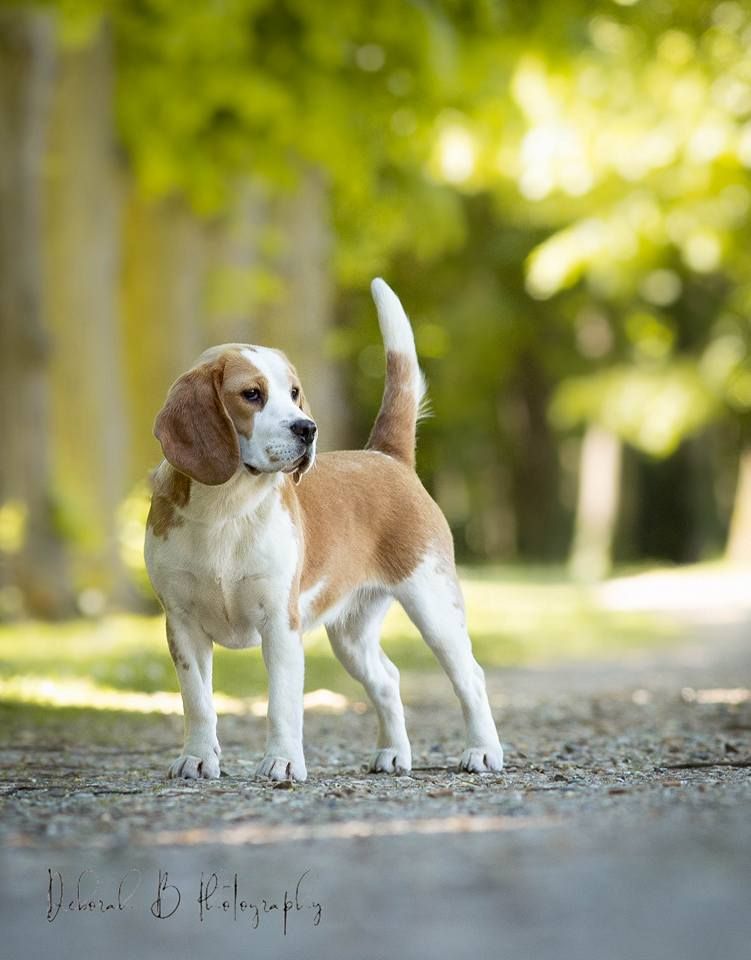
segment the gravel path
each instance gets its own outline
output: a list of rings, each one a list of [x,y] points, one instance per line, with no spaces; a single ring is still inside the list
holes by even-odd
[[[223,777],[217,782],[174,782],[163,778],[181,736],[179,718],[125,715],[97,725],[90,714],[71,711],[60,727],[25,728],[22,717],[9,716],[2,737],[2,883],[0,898],[14,956],[22,956],[29,935],[58,956],[77,956],[106,937],[115,956],[179,955],[184,930],[226,946],[229,955],[386,957],[461,956],[463,949],[494,949],[488,956],[628,958],[748,957],[751,889],[751,725],[749,624],[704,630],[666,653],[609,662],[493,672],[487,679],[508,762],[503,774],[480,777],[454,772],[462,746],[460,713],[442,676],[405,677],[404,688],[416,766],[411,775],[393,778],[365,773],[364,762],[376,728],[371,710],[350,709],[336,715],[313,712],[306,716],[308,783],[272,785],[251,779],[263,741],[263,721],[253,717],[222,717]],[[299,896],[309,905],[289,911],[286,936],[273,909],[254,927],[220,909],[199,914],[201,873],[233,888],[235,871],[258,900],[280,898],[307,870]],[[58,896],[57,875],[67,879],[66,896],[86,868],[82,896],[107,899],[128,870],[139,870],[139,887],[124,911],[65,910],[46,920]],[[156,921],[152,910],[161,868],[168,862],[184,903],[173,917]]]

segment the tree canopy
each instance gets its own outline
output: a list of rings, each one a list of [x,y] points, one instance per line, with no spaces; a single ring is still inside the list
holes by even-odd
[[[571,541],[587,430],[602,429],[626,447],[624,469],[643,496],[622,503],[616,554],[633,559],[653,552],[676,559],[716,552],[729,528],[738,465],[751,439],[751,276],[747,238],[751,215],[751,12],[740,2],[610,0],[520,3],[515,0],[389,0],[328,5],[308,0],[108,0],[51,0],[37,4],[2,3],[2,8],[47,18],[54,26],[59,78],[52,85],[50,153],[41,165],[51,199],[45,204],[50,296],[62,305],[50,315],[60,351],[52,356],[53,395],[75,362],[75,339],[91,320],[66,318],[61,278],[70,273],[60,221],[68,197],[79,148],[112,167],[108,226],[91,215],[87,243],[99,228],[113,236],[111,290],[99,287],[111,328],[99,330],[101,347],[122,337],[123,369],[111,375],[113,407],[123,412],[121,460],[131,484],[156,456],[149,425],[167,383],[208,339],[266,337],[309,361],[336,442],[362,443],[380,396],[383,364],[366,285],[380,273],[395,285],[411,313],[436,415],[421,427],[420,469],[454,526],[460,555],[472,559],[563,558]],[[75,477],[75,437],[70,429],[55,454],[61,535],[85,545],[86,492]],[[111,81],[96,139],[89,138],[84,111],[63,116],[65,78],[76,69],[82,86],[103,84]],[[656,528],[650,509],[688,528],[681,548],[642,533]],[[670,495],[673,473],[708,506],[683,510]],[[81,248],[73,262],[91,259]]]

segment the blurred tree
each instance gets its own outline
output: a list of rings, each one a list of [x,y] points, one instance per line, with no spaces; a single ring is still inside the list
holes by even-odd
[[[334,297],[335,282],[361,286],[384,265],[390,252],[416,245],[439,252],[456,216],[445,189],[429,181],[422,158],[434,109],[438,61],[450,48],[451,25],[433,7],[407,7],[393,0],[374,11],[365,4],[348,4],[333,21],[326,7],[308,0],[240,0],[219,6],[148,2],[117,5],[113,11],[118,53],[118,116],[139,192],[148,199],[183,197],[197,216],[211,222],[206,273],[187,260],[182,270],[174,254],[168,261],[171,270],[208,280],[208,329],[211,340],[260,339],[285,348],[300,369],[321,427],[324,446],[340,446],[348,433],[341,376],[337,366]],[[138,408],[134,429],[140,434],[151,426]],[[426,225],[419,222],[419,214],[434,215]],[[127,322],[134,332],[142,318]],[[435,194],[443,195],[442,207],[436,207]],[[134,299],[125,286],[125,304]]]
[[[184,198],[178,196],[162,199],[147,199],[136,183],[129,179],[124,211],[122,263],[119,283],[124,349],[124,373],[131,438],[126,476],[128,488],[142,481],[146,471],[156,465],[159,451],[152,433],[154,419],[164,400],[168,386],[193,364],[207,344],[203,332],[209,252],[208,226],[194,215]]]
[[[273,198],[262,222],[275,225],[281,237],[278,250],[272,252],[267,268],[277,279],[278,293],[265,307],[261,305],[255,311],[254,333],[262,343],[283,345],[299,372],[314,416],[319,420],[321,450],[336,449],[346,445],[347,429],[346,407],[338,365],[329,352],[329,335],[335,323],[334,307],[333,240],[331,229],[331,197],[323,172],[308,166],[303,172],[294,193]]]
[[[56,343],[51,362],[56,489],[70,535],[76,546],[77,578],[86,588],[81,600],[92,614],[103,608],[108,595],[121,604],[126,591],[115,528],[115,511],[125,493],[129,435],[124,396],[121,329],[118,296],[121,256],[122,171],[117,153],[113,114],[113,71],[111,34],[107,24],[91,20],[71,38],[63,29],[52,109],[48,163],[46,238],[47,264],[45,310]]]
[[[321,449],[336,449],[346,445],[348,429],[340,369],[329,351],[330,335],[335,323],[334,304],[333,244],[331,225],[331,197],[322,171],[307,166],[293,190],[269,190],[259,180],[240,183],[231,211],[213,228],[212,263],[207,321],[211,342],[252,340],[284,349],[300,373],[313,414],[319,420]]]
[[[380,272],[393,282],[411,313],[436,415],[421,427],[420,470],[448,512],[461,557],[469,559],[562,559],[569,541],[576,575],[602,576],[615,556],[691,559],[718,548],[729,522],[728,555],[745,558],[751,538],[751,472],[747,426],[751,402],[751,285],[746,237],[751,217],[751,16],[743,3],[664,0],[660,5],[567,0],[566,4],[481,2],[344,4],[335,11],[313,0],[240,0],[192,5],[173,0],[116,0],[104,8],[92,0],[58,0],[62,65],[49,160],[48,311],[60,349],[53,362],[58,503],[54,523],[74,538],[87,585],[117,580],[117,563],[101,552],[111,540],[113,504],[159,455],[150,427],[168,384],[211,341],[256,339],[285,348],[300,369],[328,447],[363,441],[380,398],[384,364],[366,283]],[[94,363],[97,373],[65,404],[79,370]],[[98,440],[84,451],[71,424],[85,425]],[[138,508],[131,510],[131,554],[138,537]],[[737,465],[735,507],[728,491]]]
[[[599,580],[608,574],[612,566],[614,541],[619,507],[621,471],[621,443],[614,433],[594,423],[587,425],[582,441],[579,465],[580,476],[574,528],[574,537],[569,560],[569,569],[575,579],[583,581]]]
[[[613,431],[654,456],[667,457],[689,436],[716,418],[745,417],[751,397],[743,393],[748,339],[749,267],[746,243],[751,199],[748,174],[747,119],[751,113],[751,67],[744,38],[751,27],[747,9],[725,2],[713,8],[698,4],[682,4],[678,18],[656,9],[594,15],[588,24],[589,43],[565,71],[527,59],[517,73],[516,94],[530,124],[525,138],[530,164],[523,174],[522,188],[548,210],[558,205],[568,224],[543,243],[530,258],[528,280],[532,295],[545,298],[582,280],[593,294],[608,303],[626,337],[621,355],[630,361],[605,382],[599,374],[590,383],[588,421],[609,421]],[[690,487],[701,483],[702,470],[695,455],[675,474],[675,461],[665,462],[665,486],[657,512],[685,511],[664,528],[664,550],[677,559],[685,559],[700,511],[681,506],[697,499]],[[746,518],[748,489],[740,475],[734,516]],[[734,544],[751,536],[744,520],[732,523]],[[655,523],[649,523],[651,552],[660,551]],[[668,544],[675,531],[683,531],[684,547]],[[622,79],[618,85],[606,83],[615,73]],[[676,497],[675,481],[683,486],[683,497]]]
[[[737,487],[730,524],[727,548],[727,557],[734,563],[751,565],[751,426],[747,415],[742,422]]]
[[[50,343],[43,312],[42,219],[42,166],[44,142],[47,130],[54,61],[54,24],[48,15],[21,9],[0,10],[0,250],[0,443],[3,453],[0,474],[0,505],[7,509],[13,504],[26,520],[20,552],[11,558],[12,582],[22,594],[19,604],[5,591],[6,606],[21,606],[34,615],[54,617],[73,610],[73,604],[64,539],[59,526],[51,463],[50,398]]]
[[[667,3],[659,5],[567,4],[530,6],[533,25],[523,45],[512,35],[488,34],[478,48],[481,64],[495,53],[509,73],[486,66],[465,68],[467,104],[444,135],[443,172],[467,191],[490,186],[504,200],[507,217],[541,230],[546,238],[529,253],[526,288],[535,300],[553,303],[577,337],[582,356],[563,372],[567,381],[552,410],[562,424],[575,395],[582,422],[603,427],[656,458],[667,458],[694,432],[714,421],[746,416],[751,394],[747,389],[749,278],[747,234],[750,209],[751,63],[746,53],[751,24],[747,7],[739,3]],[[675,517],[663,530],[683,530],[683,547],[653,538],[650,547],[669,556],[695,550],[700,511],[681,512],[680,500],[670,494],[676,479],[666,483],[658,510]],[[689,504],[698,502],[709,444],[684,459],[678,474]],[[607,556],[613,523],[600,527],[600,556]],[[583,487],[594,490],[597,481],[582,474],[597,458],[587,457],[581,464]],[[649,483],[656,494],[657,473],[673,471],[675,464],[665,459]],[[606,319],[588,323],[586,300]],[[580,497],[579,527],[586,526],[586,498]],[[513,27],[525,21],[524,15],[514,10]],[[747,487],[738,483],[738,498],[743,501]],[[750,516],[738,503],[735,516]],[[596,343],[603,331],[610,343]]]

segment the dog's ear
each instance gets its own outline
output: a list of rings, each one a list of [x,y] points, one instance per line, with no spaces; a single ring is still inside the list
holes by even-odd
[[[228,481],[240,465],[240,454],[237,433],[224,405],[220,392],[225,363],[216,361],[197,366],[180,377],[170,388],[166,401],[155,422],[154,434],[161,444],[165,458],[175,469],[202,484],[219,485]]]

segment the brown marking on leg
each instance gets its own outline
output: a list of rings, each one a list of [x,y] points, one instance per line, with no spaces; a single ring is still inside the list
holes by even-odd
[[[299,586],[293,583],[293,589],[290,590],[288,608],[289,622],[290,630],[296,632],[300,631],[301,624],[299,610]]]
[[[190,670],[190,663],[181,653],[174,635],[174,631],[169,620],[166,621],[166,633],[168,646],[174,665],[186,671]]]

